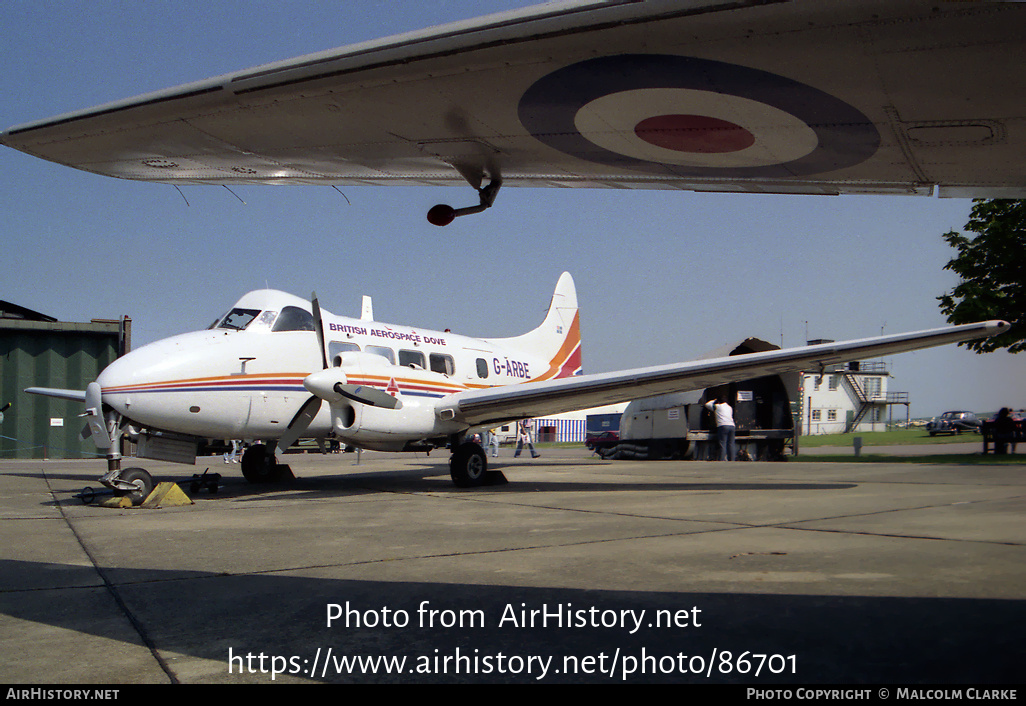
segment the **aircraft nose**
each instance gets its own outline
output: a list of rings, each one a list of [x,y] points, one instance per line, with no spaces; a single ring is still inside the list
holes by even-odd
[[[137,358],[136,352],[130,352],[112,362],[100,372],[96,381],[105,392],[111,390],[123,387],[131,382],[138,367],[134,364]]]
[[[104,395],[128,392],[142,384],[152,385],[183,378],[200,376],[217,352],[210,344],[218,340],[205,331],[184,334],[145,345],[115,360],[102,371],[97,380],[103,389]]]

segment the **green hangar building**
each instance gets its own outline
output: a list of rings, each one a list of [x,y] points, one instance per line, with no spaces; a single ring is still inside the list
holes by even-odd
[[[29,387],[43,387],[84,390],[107,365],[130,349],[131,319],[127,317],[116,320],[95,319],[87,323],[61,322],[53,318],[11,303],[0,301],[0,410],[0,459],[41,459],[84,458],[98,456],[92,442],[81,438],[84,407],[80,402],[27,394],[23,391]]]

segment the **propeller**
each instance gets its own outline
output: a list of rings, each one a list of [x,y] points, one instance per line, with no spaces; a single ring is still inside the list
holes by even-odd
[[[275,450],[276,455],[280,455],[304,434],[319,411],[322,401],[326,400],[330,403],[344,398],[363,405],[389,409],[401,409],[402,404],[401,400],[379,389],[363,385],[350,384],[343,369],[329,367],[322,317],[316,293],[311,294],[311,306],[323,370],[310,374],[304,381],[304,385],[312,394],[295,415],[280,438]]]
[[[320,409],[322,398],[314,394],[307,400],[293,418],[280,438],[275,449],[276,456],[280,456],[305,433]],[[328,364],[321,313],[316,292],[311,293],[311,307],[322,365],[322,371],[328,369]]]

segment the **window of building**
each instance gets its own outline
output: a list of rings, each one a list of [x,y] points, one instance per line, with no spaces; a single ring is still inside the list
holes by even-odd
[[[812,420],[815,421],[820,421],[821,419],[821,410],[816,409],[818,410],[812,410]]]
[[[838,384],[839,376],[835,375],[831,375],[829,378],[829,390],[833,391],[838,389]]]
[[[879,377],[868,377],[864,379],[864,387],[867,397],[871,399],[877,398],[881,396],[882,384],[882,379]]]
[[[827,411],[827,420],[830,421],[836,421],[837,417],[837,410],[833,409]]]

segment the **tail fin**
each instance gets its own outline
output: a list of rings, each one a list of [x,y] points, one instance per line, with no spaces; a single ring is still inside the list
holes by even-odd
[[[531,379],[540,380],[566,377],[581,374],[581,343],[579,314],[575,286],[572,276],[565,271],[558,280],[546,317],[539,327],[518,337],[503,339],[501,343],[535,354],[549,361],[549,368],[541,375]]]

